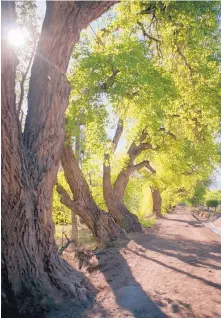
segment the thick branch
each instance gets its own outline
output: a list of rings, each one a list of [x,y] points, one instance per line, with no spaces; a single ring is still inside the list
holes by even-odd
[[[156,150],[156,148],[153,148],[152,144],[151,144],[148,142],[142,142],[138,145],[137,146],[135,142],[133,142],[130,147],[127,153],[128,153],[130,159],[129,161],[131,165],[137,157],[143,152],[141,151],[148,150]]]
[[[149,162],[150,161],[145,160],[145,161],[139,163],[135,165],[133,165],[133,171],[137,170],[137,171],[145,167],[146,168],[152,173],[155,174],[156,172],[157,171],[153,168],[152,167]]]
[[[77,208],[77,206],[75,202],[70,197],[68,193],[64,188],[63,186],[58,183],[57,182],[56,188],[59,195],[60,195],[60,199],[61,203],[65,205],[65,206],[71,210],[76,210]]]
[[[76,205],[75,209],[75,213],[79,215],[91,230],[93,231],[94,227],[99,218],[99,210],[92,196],[88,185],[84,177],[82,172],[79,167],[76,160],[71,146],[67,144],[64,147],[61,158],[62,167],[63,167],[66,179],[73,195]],[[67,197],[63,189],[60,188],[59,191],[63,195],[65,194],[65,198],[67,199]],[[91,215],[89,215],[84,207],[90,208]],[[73,200],[71,203],[69,200],[69,204],[73,205]]]
[[[132,164],[128,164],[128,166],[120,172],[114,184],[114,186],[113,188],[115,193],[122,199],[123,199],[124,193],[130,178],[131,174],[135,171],[137,171],[145,167],[146,168],[153,174],[157,173],[156,172],[156,170],[150,165],[149,161],[146,160],[144,161],[134,165]]]
[[[75,211],[89,228],[90,228],[95,237],[101,241],[105,242],[107,240],[113,239],[123,234],[123,231],[115,223],[112,217],[111,217],[106,213],[100,210],[96,204],[92,196],[88,185],[75,159],[72,149],[70,145],[66,144],[64,148],[62,153],[61,160],[65,175],[65,177],[68,183],[78,208]]]
[[[110,157],[111,156],[107,153],[106,153],[104,154],[103,171],[103,189],[109,190],[108,191],[108,192],[112,192],[111,177]],[[123,122],[120,118],[118,121],[118,122],[114,137],[112,141],[113,147],[113,151],[115,151],[117,147],[119,141],[123,131]],[[107,191],[103,191],[104,197],[105,197]]]
[[[127,153],[130,159],[129,161],[129,165],[133,164],[134,160],[139,156],[142,151],[147,150],[157,150],[161,147],[158,146],[154,148],[150,142],[144,140],[148,137],[148,133],[144,130],[143,130],[139,139],[140,144],[139,142],[138,146],[134,141],[129,148]]]
[[[138,170],[144,167],[148,169],[153,173],[157,172],[150,166],[150,165],[148,161],[144,161],[136,165],[133,164],[135,160],[143,151],[148,150],[152,150],[156,151],[161,148],[158,146],[154,148],[150,142],[144,142],[148,135],[146,131],[144,130],[143,130],[140,137],[139,142],[140,140],[140,144],[136,145],[137,144],[133,141],[127,153],[129,157],[129,159],[127,167],[122,170],[119,174],[114,184],[113,188],[116,193],[123,199],[123,196],[130,177],[133,171]]]

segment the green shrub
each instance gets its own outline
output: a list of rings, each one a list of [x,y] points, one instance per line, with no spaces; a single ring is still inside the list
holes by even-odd
[[[66,208],[66,209],[62,207],[61,208],[60,210],[55,208],[54,208],[52,213],[53,217],[53,220],[56,225],[59,224],[63,224],[68,225],[66,224],[71,224],[71,211]]]
[[[214,207],[215,208],[215,212],[218,205],[219,205],[219,201],[217,200],[207,200],[206,202],[206,206],[207,206],[209,210],[210,207]]]
[[[150,219],[140,219],[140,221],[143,227],[146,228],[151,228],[154,223],[155,225],[156,219],[152,218]]]

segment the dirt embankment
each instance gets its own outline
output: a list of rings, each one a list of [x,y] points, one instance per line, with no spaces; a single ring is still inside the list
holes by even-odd
[[[203,211],[199,209],[193,209],[192,212],[193,216],[198,220],[200,221],[207,227],[212,231],[218,235],[221,236],[221,212],[214,213],[214,212]]]
[[[198,208],[195,208],[191,209],[191,211],[194,217],[198,218],[197,219],[202,221],[213,222],[213,223],[217,221],[217,225],[219,220],[220,223],[221,221],[221,212],[216,212],[204,211]]]

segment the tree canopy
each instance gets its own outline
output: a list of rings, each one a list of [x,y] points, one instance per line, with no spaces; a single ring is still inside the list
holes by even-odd
[[[215,2],[205,3],[201,2],[136,2],[120,4],[96,24],[92,25],[82,36],[74,51],[70,65],[69,78],[72,87],[67,115],[68,121],[67,128],[74,140],[80,135],[82,168],[99,205],[105,207],[102,197],[102,164],[105,153],[109,153],[112,167],[112,184],[129,162],[128,150],[132,142],[138,143],[143,133],[143,140],[152,146],[141,152],[134,161],[135,165],[147,160],[156,173],[147,169],[142,169],[132,175],[139,183],[141,179],[144,187],[153,186],[161,191],[165,208],[178,202],[184,197],[192,197],[197,184],[209,178],[219,161],[219,150],[217,136],[219,131],[220,109],[219,105],[220,93],[220,45],[220,40],[218,16],[221,5]],[[123,123],[123,130],[116,152],[112,146],[112,141],[119,118]]]

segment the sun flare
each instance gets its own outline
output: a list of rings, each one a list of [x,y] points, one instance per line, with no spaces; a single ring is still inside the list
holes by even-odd
[[[9,31],[8,36],[8,40],[10,44],[16,47],[20,47],[24,45],[25,41],[25,37],[23,33],[22,33],[20,29],[13,29]]]

